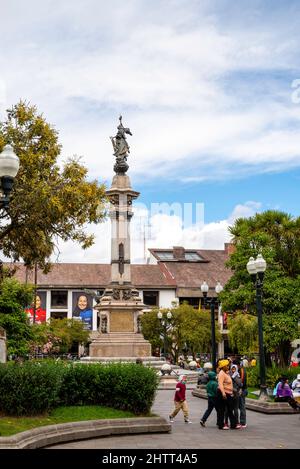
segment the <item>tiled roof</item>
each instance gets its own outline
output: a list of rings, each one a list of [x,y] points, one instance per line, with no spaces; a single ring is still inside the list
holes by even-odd
[[[38,270],[37,281],[39,287],[67,287],[67,288],[84,286],[97,288],[106,286],[110,281],[110,264],[104,264],[61,263],[51,265],[53,266],[48,274],[44,274],[42,271]],[[26,269],[23,264],[17,264],[17,270],[15,277],[22,282],[26,282]],[[28,283],[34,283],[34,271],[28,271]]]
[[[131,264],[132,282],[137,288],[200,288],[201,283],[205,280],[210,287],[214,287],[219,280],[223,286],[227,282],[231,275],[231,271],[225,268],[225,263],[228,257],[226,251],[216,250],[198,250],[199,254],[208,261],[206,262],[160,262],[157,264]],[[53,265],[50,272],[46,274],[39,270],[37,278],[37,282],[40,288],[74,288],[87,287],[98,289],[105,288],[110,282],[110,264],[57,263]],[[24,283],[26,280],[26,269],[23,264],[14,264],[17,269],[15,277]],[[28,275],[27,282],[34,283],[34,275],[33,271],[28,271]]]
[[[53,264],[49,274],[45,274],[38,269],[37,282],[40,288],[53,288],[58,287],[75,288],[80,287],[103,288],[109,284],[111,279],[110,274],[110,264],[87,264],[65,263]],[[155,288],[164,288],[177,285],[165,273],[158,265],[139,265],[131,265],[132,282],[136,287]],[[23,264],[14,264],[17,269],[15,277],[22,282],[26,282],[26,269]],[[27,280],[30,284],[34,282],[34,275],[33,271],[28,271],[28,276]]]
[[[159,288],[160,287],[176,287],[176,283],[174,281],[164,270],[160,268],[160,265],[151,265],[147,264],[141,265],[133,264],[131,269],[132,275],[132,283],[137,287]]]
[[[217,281],[220,281],[223,286],[231,276],[231,271],[224,266],[228,258],[226,251],[216,250],[198,250],[199,254],[209,261],[205,263],[178,263],[174,262],[166,263],[165,264],[170,272],[176,279],[177,286],[182,287],[186,286],[191,287],[200,287],[201,283],[205,280],[209,286],[215,286]]]
[[[231,276],[231,271],[225,267],[225,263],[228,258],[226,253],[223,251],[209,251],[205,250],[205,252],[199,251],[201,256],[203,252],[203,256],[210,261],[206,263],[187,263],[167,262],[163,263],[175,280],[177,287],[181,289],[181,293],[180,296],[184,296],[183,289],[199,289],[203,281],[206,281],[209,287],[215,287],[218,280],[224,286]],[[187,291],[186,296],[191,296]]]

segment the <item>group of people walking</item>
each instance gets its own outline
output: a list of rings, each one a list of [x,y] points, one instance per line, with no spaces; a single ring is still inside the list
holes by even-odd
[[[205,423],[214,408],[216,409],[217,415],[217,425],[219,429],[224,430],[229,429],[229,424],[232,429],[246,428],[246,415],[245,398],[247,394],[247,386],[246,373],[242,364],[233,363],[230,368],[230,363],[228,359],[219,360],[218,367],[218,375],[213,371],[208,371],[208,376],[209,380],[206,387],[208,398],[208,406],[200,421],[201,426],[205,428]],[[185,395],[186,391],[186,375],[181,375],[177,384],[174,398],[175,408],[169,416],[170,422],[173,423],[174,418],[182,408],[184,415],[184,422],[190,423],[188,407],[186,401]]]
[[[209,381],[206,387],[208,398],[208,406],[200,421],[201,426],[205,428],[205,423],[214,408],[216,409],[217,415],[217,425],[220,430],[247,428],[245,399],[247,394],[247,383],[246,372],[242,364],[234,363],[230,364],[228,359],[219,360],[218,367],[218,374],[212,371],[208,372]]]
[[[207,408],[200,420],[200,425],[205,428],[206,422],[212,411],[216,408],[217,418],[217,426],[219,430],[240,429],[247,428],[246,417],[246,397],[248,393],[247,386],[247,376],[244,362],[233,361],[232,363],[229,359],[220,359],[217,366],[218,373],[211,371],[207,372],[208,377],[208,381],[206,385],[208,404]],[[293,393],[300,397],[300,373],[290,387],[286,376],[282,377],[274,389],[274,400],[288,402],[293,409],[300,411],[300,405],[294,397]],[[183,411],[185,423],[192,423],[189,418],[189,411],[186,399],[186,375],[181,375],[176,386],[175,394],[174,398],[175,408],[169,416],[170,422],[173,423],[175,417],[180,410]]]

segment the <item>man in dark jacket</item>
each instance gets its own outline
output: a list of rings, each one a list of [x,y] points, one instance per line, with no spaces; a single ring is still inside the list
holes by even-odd
[[[208,406],[203,416],[200,421],[201,426],[205,428],[205,423],[207,419],[211,413],[214,408],[216,408],[216,399],[217,393],[218,383],[216,379],[216,373],[212,371],[208,371],[208,376],[209,380],[206,386],[206,388],[208,399]]]

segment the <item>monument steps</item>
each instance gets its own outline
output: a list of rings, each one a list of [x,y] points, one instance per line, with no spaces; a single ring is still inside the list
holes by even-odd
[[[93,342],[97,342],[101,343],[106,342],[118,342],[123,343],[127,342],[132,343],[132,341],[136,342],[137,341],[145,341],[145,340],[142,334],[136,333],[131,333],[126,332],[122,333],[114,333],[98,334],[98,336],[94,336],[93,341]]]
[[[138,359],[142,360],[143,365],[149,366],[160,371],[161,367],[167,362],[159,357],[121,357],[123,358],[117,357],[81,357],[80,362],[85,363],[100,363],[104,364],[111,363],[136,363],[137,358]],[[180,368],[176,365],[171,365],[173,370]]]

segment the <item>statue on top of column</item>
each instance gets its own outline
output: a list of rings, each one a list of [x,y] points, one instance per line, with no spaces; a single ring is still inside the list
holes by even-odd
[[[116,162],[114,166],[114,170],[117,174],[121,174],[126,172],[129,167],[127,161],[128,153],[130,153],[129,146],[127,142],[125,133],[126,134],[133,136],[129,128],[125,128],[122,123],[122,115],[119,118],[120,123],[118,127],[118,131],[115,137],[110,137],[113,146],[114,152],[114,156],[116,156]]]

